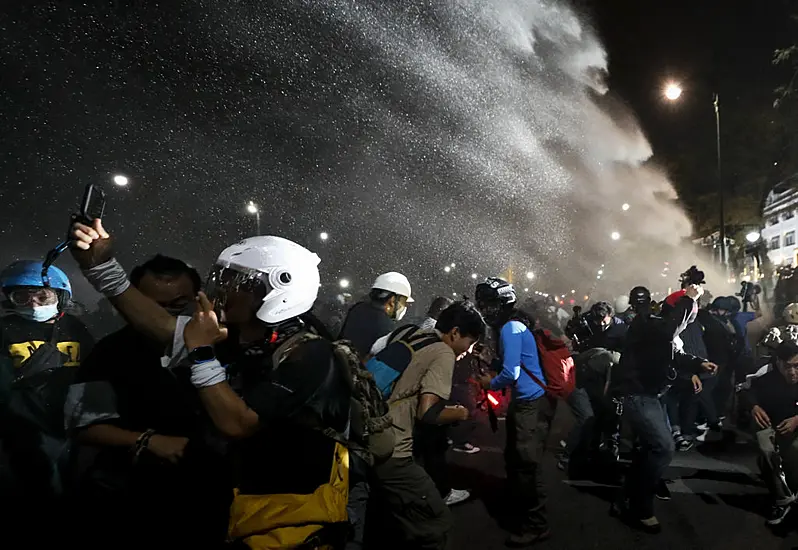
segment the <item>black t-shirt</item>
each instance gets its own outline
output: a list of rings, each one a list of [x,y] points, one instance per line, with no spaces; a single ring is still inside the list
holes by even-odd
[[[751,405],[757,404],[764,409],[774,427],[786,419],[798,415],[798,384],[789,384],[775,367],[772,371],[752,381],[751,389],[744,393]]]
[[[12,314],[0,318],[0,342],[2,342],[0,352],[11,358],[14,368],[18,369],[28,360],[38,347],[52,339],[54,327],[57,327],[56,340],[58,349],[66,356],[64,366],[71,367],[79,366],[84,359],[88,356],[94,344],[94,340],[87,328],[78,318],[65,313],[55,324],[30,321],[17,315]]]
[[[233,369],[244,379],[242,395],[247,404],[258,414],[262,428],[256,435],[238,443],[238,486],[244,494],[309,494],[329,481],[335,441],[321,432],[320,428],[330,428],[342,434],[348,425],[351,391],[348,368],[334,359],[332,344],[324,339],[306,341],[294,350],[274,371],[271,367],[272,354],[278,344],[266,347],[260,355],[239,354]]]
[[[396,327],[394,322],[385,312],[381,306],[368,302],[360,302],[352,307],[346,317],[339,339],[351,341],[354,345],[361,357],[367,357],[374,343],[380,338],[392,332]]]

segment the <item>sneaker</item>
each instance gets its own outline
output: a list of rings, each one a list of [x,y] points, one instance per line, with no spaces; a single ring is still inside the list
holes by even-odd
[[[569,457],[565,455],[564,455],[558,460],[557,464],[557,468],[561,470],[562,471],[566,471],[567,473],[569,466]]]
[[[567,447],[567,443],[565,440],[561,440],[560,439],[559,444],[562,449],[564,449]]]
[[[447,438],[447,444],[448,446],[452,446],[453,444],[453,440],[449,438],[448,440]]]
[[[459,503],[463,502],[469,499],[471,495],[470,491],[466,490],[451,489],[450,491],[444,499],[444,503],[448,506],[452,506]]]
[[[671,493],[669,489],[665,480],[660,480],[655,491],[655,495],[658,499],[668,501],[666,500],[671,500]]]
[[[691,439],[686,438],[682,437],[676,441],[676,450],[682,452],[686,452],[691,450],[695,447],[695,442]]]
[[[709,431],[709,428],[703,430],[695,437],[696,441],[701,442],[705,442],[710,430]]]
[[[474,454],[480,452],[481,449],[469,443],[464,444],[459,446],[455,446],[451,449],[455,452],[470,454]]]
[[[702,431],[709,429],[709,425],[705,422],[702,423],[697,425],[696,427],[699,432]]]
[[[790,511],[790,505],[785,506],[775,505],[771,508],[771,512],[767,522],[768,525],[777,525],[781,523]]]

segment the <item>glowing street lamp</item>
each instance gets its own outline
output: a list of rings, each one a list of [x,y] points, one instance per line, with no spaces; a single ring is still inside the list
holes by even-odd
[[[115,185],[123,187],[128,185],[129,181],[129,180],[126,176],[122,175],[116,175],[113,177],[113,181]]]
[[[530,280],[534,279],[535,276],[533,272],[531,271],[530,271],[526,273],[526,276],[529,281]]]
[[[451,263],[450,266],[453,270],[456,266],[456,264],[455,263]]]
[[[321,232],[319,236],[320,240],[323,241],[327,241],[329,238],[329,234],[326,232]]]
[[[619,240],[621,237],[620,233],[616,231],[615,231],[611,233],[611,239],[615,241]]]
[[[339,284],[340,288],[345,289],[349,288],[350,284],[349,280],[345,279],[341,279],[339,282]]]
[[[246,208],[249,214],[255,215],[256,219],[256,223],[257,235],[260,235],[261,231],[260,230],[260,220],[259,209],[257,205],[253,201],[249,201]]]
[[[471,277],[474,281],[475,280],[478,278],[478,274],[476,273],[472,273]]]
[[[761,236],[759,232],[757,231],[750,231],[746,236],[746,240],[751,244],[755,243],[759,240]]]
[[[451,266],[446,266],[445,265],[444,270],[446,273],[450,273],[452,269]]]
[[[671,101],[677,100],[681,95],[683,90],[677,83],[671,82],[665,85],[664,94],[667,99]]]
[[[624,203],[622,206],[622,210],[624,211],[628,211],[630,209],[630,205],[628,203]]]

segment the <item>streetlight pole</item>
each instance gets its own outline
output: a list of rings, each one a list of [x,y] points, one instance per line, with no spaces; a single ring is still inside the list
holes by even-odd
[[[721,245],[721,262],[728,274],[728,259],[725,218],[725,206],[724,187],[722,177],[721,150],[720,127],[719,95],[715,93],[713,101],[716,123],[717,166],[717,173],[719,201],[719,209],[720,221],[719,229]]]

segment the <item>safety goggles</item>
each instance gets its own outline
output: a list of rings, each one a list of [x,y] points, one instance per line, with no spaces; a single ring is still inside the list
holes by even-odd
[[[256,270],[233,264],[226,266],[217,264],[212,269],[205,284],[205,292],[209,299],[215,303],[216,310],[223,310],[228,296],[232,293],[247,293],[265,296],[272,290],[269,280],[269,274]]]
[[[57,303],[58,299],[58,295],[55,290],[47,288],[16,288],[7,292],[8,299],[14,306],[23,306],[32,304],[47,305],[51,305]]]

